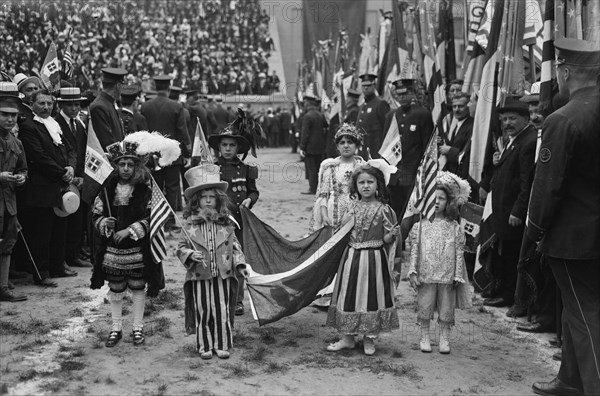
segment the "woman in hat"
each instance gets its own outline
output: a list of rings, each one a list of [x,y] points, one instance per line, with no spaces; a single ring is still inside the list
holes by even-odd
[[[164,281],[161,267],[153,261],[150,249],[150,215],[152,190],[149,185],[150,174],[145,164],[147,155],[158,149],[161,155],[159,165],[166,166],[180,155],[179,142],[162,136],[143,131],[128,135],[122,142],[113,143],[107,147],[110,159],[115,169],[104,184],[93,204],[92,215],[93,224],[100,237],[91,284],[91,289],[100,289],[108,280],[112,319],[112,327],[106,342],[106,347],[114,347],[122,337],[122,315],[123,297],[126,290],[130,288],[133,304],[132,337],[134,346],[142,345],[145,340],[143,329],[143,319],[146,293],[145,289],[148,284],[148,296],[155,297],[164,285]]]
[[[247,278],[245,259],[234,231],[235,227],[228,209],[229,199],[226,192],[229,183],[220,180],[219,165],[207,163],[187,170],[185,176],[190,186],[185,191],[187,206],[183,213],[188,222],[177,250],[177,255],[187,270],[185,283],[192,285],[196,323],[196,345],[202,359],[211,359],[214,351],[220,359],[228,359],[232,346],[232,326],[233,318],[230,303],[231,296],[235,296],[237,287],[236,272]]]

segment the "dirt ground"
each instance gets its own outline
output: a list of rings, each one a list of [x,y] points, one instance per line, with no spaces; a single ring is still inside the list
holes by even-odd
[[[195,338],[184,334],[182,287],[185,269],[171,253],[165,264],[167,287],[157,299],[147,299],[145,316],[146,344],[134,348],[130,336],[131,314],[125,316],[123,340],[113,349],[103,347],[110,327],[110,309],[105,300],[107,289],[93,291],[89,289],[90,269],[79,269],[78,277],[60,279],[58,288],[41,289],[32,285],[18,285],[18,291],[28,294],[30,300],[20,303],[2,303],[0,307],[0,390],[2,394],[123,395],[320,394],[383,394],[405,395],[420,394],[532,394],[531,385],[534,381],[552,379],[559,366],[550,356],[557,351],[549,346],[550,334],[533,335],[517,332],[515,320],[506,318],[504,309],[487,309],[476,296],[473,309],[457,312],[457,325],[453,330],[450,356],[437,353],[437,334],[433,334],[433,354],[423,354],[418,348],[419,330],[416,325],[415,294],[403,281],[395,293],[402,327],[392,333],[384,334],[376,341],[377,353],[371,357],[364,356],[362,348],[338,353],[327,352],[324,347],[338,337],[334,330],[325,326],[326,312],[315,307],[307,307],[295,315],[264,327],[258,327],[248,308],[245,315],[236,318],[233,350],[230,360],[201,360],[195,349]],[[288,148],[260,150],[258,159],[261,175],[258,186],[262,195],[253,212],[289,239],[298,239],[307,233],[310,211],[314,197],[299,193],[308,189],[301,162]],[[171,235],[168,242],[173,253],[179,235]],[[125,304],[125,313],[132,302],[129,298]]]

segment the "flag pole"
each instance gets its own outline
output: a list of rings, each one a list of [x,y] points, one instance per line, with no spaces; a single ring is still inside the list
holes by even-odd
[[[19,231],[19,235],[20,235],[23,241],[27,251],[32,263],[34,270],[35,268],[36,273],[41,280],[42,278],[42,277],[38,269],[32,254],[27,243],[23,233],[21,232],[23,231]]]

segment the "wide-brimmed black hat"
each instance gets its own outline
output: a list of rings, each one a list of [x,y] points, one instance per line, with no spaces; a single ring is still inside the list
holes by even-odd
[[[516,96],[507,97],[503,106],[498,108],[498,113],[500,114],[508,112],[514,112],[523,115],[529,116],[529,108],[528,104],[520,100],[520,97]]]
[[[209,136],[208,141],[209,146],[218,152],[219,150],[220,141],[224,138],[232,138],[236,140],[238,144],[238,154],[242,154],[247,153],[250,148],[250,144],[247,139],[240,135],[234,133],[232,127],[228,126],[221,131],[218,135],[213,135]]]

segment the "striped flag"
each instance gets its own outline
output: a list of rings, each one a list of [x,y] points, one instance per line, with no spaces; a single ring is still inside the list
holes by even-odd
[[[1,70],[0,71],[0,81],[5,82],[12,82],[12,80],[10,76],[5,72]]]
[[[480,30],[485,27],[485,23],[488,18],[483,18],[485,13],[485,0],[474,0],[468,2],[468,18],[464,18],[468,25],[466,55],[463,62],[464,80],[462,91],[470,94],[474,91],[477,91],[481,80],[481,76],[485,52],[484,48],[480,45],[477,39]]]
[[[431,106],[433,122],[437,124],[441,118],[443,108],[446,99],[445,88],[442,77],[436,54],[437,48],[434,21],[431,14],[431,10],[439,9],[437,3],[432,0],[428,0],[419,3],[420,10],[418,9],[424,59],[423,65],[426,85]]]
[[[390,165],[396,165],[402,158],[402,151],[401,138],[397,121],[395,114],[394,113],[392,121],[382,144],[381,148],[378,153],[381,157],[385,159]]]
[[[66,79],[71,79],[73,76],[74,68],[73,63],[73,59],[70,50],[70,44],[69,44],[63,56],[62,65],[62,73],[68,78]]]
[[[167,254],[164,227],[164,223],[167,221],[170,211],[169,205],[157,184],[153,179],[152,184],[151,211],[150,214],[150,245],[152,258],[155,263],[161,262]]]
[[[113,167],[107,158],[96,135],[93,125],[90,119],[88,128],[86,152],[84,166],[84,179],[81,199],[91,205],[104,182],[113,171]]]
[[[416,200],[415,207],[424,217],[432,221],[435,214],[435,206],[436,198],[435,193],[438,168],[437,128],[430,141],[417,173],[415,188],[415,196]]]
[[[54,92],[60,88],[60,74],[61,66],[59,62],[56,47],[54,43],[55,42],[51,42],[40,72],[40,76],[42,81],[44,85],[50,92]]]
[[[544,16],[543,37],[542,61],[541,70],[540,99],[540,111],[546,116],[550,114],[552,106],[552,81],[554,74],[554,67],[555,51],[553,42],[554,38],[554,20],[555,16],[554,11],[554,0],[546,0]]]

